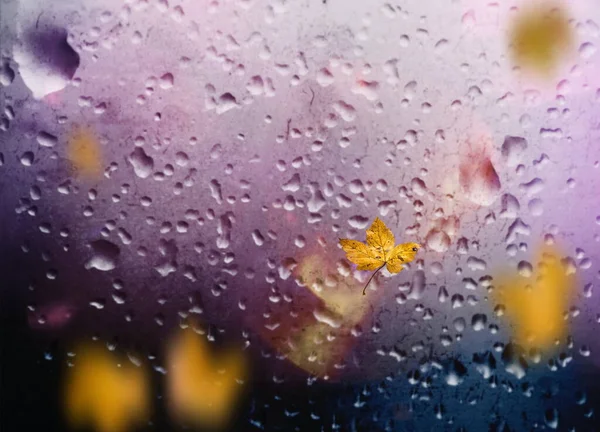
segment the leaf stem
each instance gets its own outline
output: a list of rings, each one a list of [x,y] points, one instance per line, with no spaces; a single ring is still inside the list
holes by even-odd
[[[366,295],[365,290],[366,292],[366,289],[373,278],[385,265],[385,263],[377,269],[371,276],[368,281],[363,290],[363,295]]]

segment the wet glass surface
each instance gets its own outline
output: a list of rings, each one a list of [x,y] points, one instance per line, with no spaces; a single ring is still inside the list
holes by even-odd
[[[68,0],[57,2],[0,0],[0,190],[1,430],[175,431],[180,430],[284,431],[594,431],[600,429],[600,308],[594,289],[600,275],[600,58],[598,54],[600,10],[595,0],[544,2],[297,0]],[[398,272],[365,270],[340,247],[339,238],[364,241],[376,217],[385,223],[399,244],[417,242],[420,250]]]

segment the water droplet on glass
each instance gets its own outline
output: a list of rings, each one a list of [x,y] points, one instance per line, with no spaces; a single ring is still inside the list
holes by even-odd
[[[85,269],[96,269],[102,271],[108,271],[114,269],[116,266],[116,262],[120,252],[120,250],[118,246],[106,240],[97,240],[90,243],[90,246],[92,250],[92,256],[85,264]]]
[[[32,165],[34,161],[34,153],[30,151],[26,151],[21,155],[20,160],[21,164],[28,167]]]
[[[353,228],[357,229],[362,230],[366,228],[370,221],[371,220],[367,217],[362,216],[358,215],[357,215],[350,217],[348,220],[349,225]]]
[[[540,178],[536,177],[530,181],[519,185],[519,189],[524,192],[529,196],[535,195],[539,193],[543,190],[545,186],[545,181]]]
[[[1,66],[0,69],[0,85],[5,86],[5,87],[10,85],[13,81],[15,77],[15,73],[8,63],[7,61],[3,61]]]
[[[480,331],[484,330],[487,324],[487,316],[484,314],[475,314],[472,316],[471,325],[473,330],[476,331]]]
[[[473,356],[473,363],[477,371],[482,375],[484,379],[490,378],[493,374],[496,368],[496,360],[492,352],[488,351],[481,353],[475,353]]]
[[[523,349],[517,345],[510,343],[507,344],[502,353],[502,360],[505,366],[505,370],[509,373],[513,375],[519,380],[525,376],[528,369],[528,365],[523,355]]]
[[[379,83],[376,81],[371,81],[373,82],[362,80],[358,80],[352,88],[352,92],[363,96],[369,101],[374,101],[378,99],[378,95],[377,92],[379,88]]]
[[[544,418],[545,424],[551,429],[557,429],[559,425],[559,414],[557,409],[555,408],[550,408],[545,411]]]
[[[40,99],[49,94],[64,89],[74,75],[80,63],[79,56],[67,42],[67,30],[39,22],[36,26],[22,30],[19,43],[14,46],[14,58],[19,66],[19,72],[25,84],[31,91],[34,98]]]
[[[445,369],[445,374],[444,379],[447,385],[452,386],[457,386],[462,383],[464,379],[467,374],[467,370],[463,363],[453,358],[448,364]]]
[[[40,146],[49,148],[53,147],[57,144],[58,140],[59,139],[55,136],[51,134],[44,131],[41,131],[37,136],[36,140]]]
[[[446,252],[449,248],[451,240],[449,236],[443,231],[435,228],[430,230],[425,239],[425,241],[427,248],[440,253]]]
[[[246,85],[246,88],[251,95],[257,96],[263,94],[264,90],[264,83],[262,77],[258,75],[251,77],[249,81]]]
[[[510,136],[506,136],[502,145],[501,153],[508,167],[514,167],[518,165],[521,161],[527,148],[527,140],[522,137]]]
[[[162,89],[169,89],[173,87],[174,83],[174,79],[173,74],[169,73],[164,73],[160,78],[159,84]]]
[[[467,30],[470,30],[474,28],[476,24],[476,18],[475,11],[471,9],[462,15],[461,21],[463,28]]]
[[[543,204],[541,200],[537,198],[535,198],[530,201],[529,200],[528,207],[529,211],[532,216],[541,216],[543,213]]]
[[[216,107],[216,114],[223,114],[239,106],[237,101],[235,97],[230,93],[225,93],[219,96],[218,103]]]
[[[460,333],[464,332],[464,331],[466,327],[466,321],[464,318],[460,317],[456,318],[455,318],[453,322],[453,325],[456,331]]]
[[[487,263],[483,260],[472,256],[467,259],[467,265],[471,271],[485,271],[487,267]]]
[[[352,105],[348,104],[343,101],[338,101],[333,104],[334,110],[338,113],[343,120],[347,122],[350,122],[354,120],[356,116],[356,110]]]
[[[147,155],[143,148],[137,147],[128,157],[128,161],[132,166],[136,175],[140,178],[146,178],[151,175],[154,168],[154,162],[153,158]]]
[[[579,52],[580,56],[584,59],[588,59],[592,57],[595,53],[596,49],[595,45],[589,42],[584,42],[579,48]]]
[[[326,87],[330,85],[334,82],[334,77],[331,73],[327,68],[321,68],[317,73],[316,79],[318,84],[322,87]]]

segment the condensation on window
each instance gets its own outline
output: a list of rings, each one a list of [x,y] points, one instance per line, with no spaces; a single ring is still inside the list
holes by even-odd
[[[550,1],[222,0],[5,0],[0,3],[0,220],[2,340],[1,412],[7,430],[141,430],[324,431],[598,431],[600,399],[600,308],[593,289],[600,276],[600,59],[598,55],[600,10],[595,0]],[[340,238],[364,242],[378,217],[398,244],[418,243],[417,254],[396,273],[390,267],[367,271],[340,247]]]

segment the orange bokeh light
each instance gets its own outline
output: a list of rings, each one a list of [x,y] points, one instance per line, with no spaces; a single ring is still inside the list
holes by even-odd
[[[143,365],[139,366],[134,365],[129,359],[119,357],[98,344],[82,344],[75,351],[76,355],[73,361],[74,365],[68,369],[65,388],[65,405],[67,418],[71,425],[78,428],[91,426],[93,430],[100,432],[123,432],[141,424],[148,419],[150,408],[150,390],[146,369]]]
[[[244,357],[241,352],[231,350],[215,355],[211,346],[189,327],[174,336],[170,343],[168,350],[168,385],[169,407],[174,418],[183,423],[188,423],[194,426],[217,428],[225,427],[231,420],[241,392],[243,388],[241,384],[247,375],[247,365]]]
[[[558,249],[545,246],[538,254],[536,267],[532,274],[525,273],[500,277],[496,285],[497,289],[493,294],[493,299],[496,304],[504,306],[501,310],[505,310],[504,314],[513,327],[513,335],[515,342],[526,348],[536,348],[542,350],[548,350],[567,335],[566,314],[569,302],[573,295],[576,284],[574,275],[565,269],[559,257]]]

